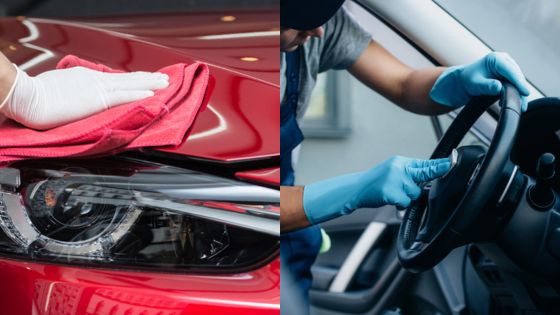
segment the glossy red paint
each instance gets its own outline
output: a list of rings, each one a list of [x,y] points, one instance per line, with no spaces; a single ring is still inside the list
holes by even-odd
[[[54,68],[58,60],[67,54],[71,54],[127,71],[145,70],[152,71],[172,63],[201,61],[209,64],[211,72],[211,86],[206,110],[199,115],[185,144],[178,148],[161,150],[168,153],[222,161],[236,161],[275,157],[279,156],[279,103],[278,12],[200,13],[118,17],[72,21],[18,18],[0,18],[0,50],[32,75]],[[196,315],[200,314],[259,315],[280,314],[280,264],[277,258],[270,263],[250,272],[217,276],[156,273],[83,268],[0,259],[0,315],[110,314],[115,315]],[[277,184],[274,173],[267,175],[257,171],[241,174],[239,178]],[[235,22],[221,22],[221,16],[236,15]]]
[[[58,315],[62,314],[81,315],[107,314],[118,315],[204,315],[208,314],[249,315],[279,315],[280,265],[278,259],[264,267],[252,272],[220,276],[197,276],[80,268],[32,263],[4,259],[0,259],[0,315]]]
[[[235,175],[237,178],[251,182],[271,185],[278,186],[280,185],[280,167],[272,168],[254,170],[250,171],[238,172]]]
[[[222,161],[236,161],[250,159],[267,158],[279,155],[279,65],[278,12],[235,12],[237,19],[233,22],[221,22],[220,17],[229,13],[195,13],[178,15],[132,16],[74,21],[16,18],[0,19],[0,42],[2,50],[11,60],[32,74],[53,69],[59,59],[68,54],[74,54],[80,57],[128,71],[144,70],[152,71],[173,63],[198,61],[210,63],[211,80],[207,108],[198,117],[186,142],[178,148],[161,150],[170,153]]]
[[[202,60],[228,69],[237,71],[277,86],[279,85],[279,17],[278,12],[264,11],[226,12],[198,12],[194,14],[169,14],[152,17],[144,15],[132,15],[117,17],[104,17],[81,19],[79,23],[93,28],[108,30],[173,49],[185,53],[193,59]],[[222,22],[223,16],[236,18],[231,22]],[[255,61],[242,61],[242,57],[251,57],[259,59]]]

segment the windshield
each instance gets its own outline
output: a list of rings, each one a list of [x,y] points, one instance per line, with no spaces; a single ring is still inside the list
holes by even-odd
[[[483,0],[460,1],[446,0],[433,0],[458,20],[492,49],[496,51],[508,52],[519,64],[530,82],[544,94],[548,96],[560,96],[560,1],[554,0],[529,0],[525,1],[513,0],[495,0],[491,1]]]

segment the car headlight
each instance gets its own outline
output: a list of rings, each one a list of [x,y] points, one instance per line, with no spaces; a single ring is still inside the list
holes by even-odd
[[[279,191],[190,170],[129,159],[125,160],[113,158],[93,161],[65,161],[20,162],[0,170],[0,256],[56,263],[83,264],[124,268],[147,268],[209,272],[229,272],[253,267],[266,262],[277,254],[279,243]]]

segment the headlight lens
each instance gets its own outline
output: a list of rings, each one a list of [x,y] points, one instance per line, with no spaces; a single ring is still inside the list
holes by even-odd
[[[71,162],[51,161],[38,164],[29,162],[13,164],[11,168],[0,169],[0,254],[31,260],[76,264],[93,264],[110,267],[148,268],[210,272],[215,271],[229,272],[255,266],[266,261],[277,253],[279,242],[279,191],[247,184],[190,170],[133,160],[125,162],[115,159],[88,161],[88,167],[72,167]]]

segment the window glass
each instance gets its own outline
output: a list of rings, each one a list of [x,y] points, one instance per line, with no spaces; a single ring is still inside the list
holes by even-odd
[[[537,87],[544,94],[550,96],[560,96],[560,43],[559,37],[560,31],[560,1],[554,0],[530,0],[525,1],[511,0],[496,0],[492,1],[478,0],[463,1],[445,0],[435,0],[439,5],[452,15],[495,51],[504,51],[509,53],[520,65],[529,81]]]
[[[329,71],[318,75],[315,87],[311,96],[310,103],[302,123],[302,129],[306,138],[337,138],[346,137],[350,132],[349,126],[350,122],[349,111],[349,107],[343,105],[349,96],[348,84],[343,81],[340,71]]]
[[[322,73],[318,75],[316,85],[311,97],[309,106],[305,116],[308,121],[314,121],[325,120],[328,115],[327,100],[327,96],[328,92],[327,87],[327,73]]]

